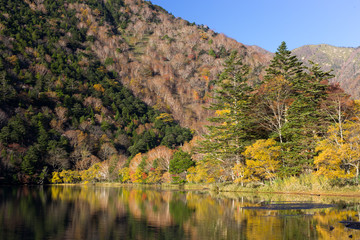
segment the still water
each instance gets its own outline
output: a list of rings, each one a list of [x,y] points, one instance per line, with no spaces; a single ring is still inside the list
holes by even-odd
[[[360,225],[359,221],[360,199],[352,198],[310,196],[298,195],[258,195],[242,193],[221,193],[168,191],[162,190],[125,187],[72,186],[47,186],[42,187],[0,187],[0,239],[119,239],[205,239],[302,239],[360,239]]]

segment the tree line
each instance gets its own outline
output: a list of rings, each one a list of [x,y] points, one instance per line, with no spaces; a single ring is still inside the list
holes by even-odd
[[[33,3],[21,1],[5,1],[0,6],[0,30],[1,34],[0,45],[0,175],[10,182],[44,182],[50,177],[53,182],[112,181],[151,183],[170,182],[261,182],[309,173],[327,174],[331,177],[357,183],[359,173],[358,148],[358,102],[352,100],[335,84],[328,84],[332,76],[330,72],[323,72],[314,62],[307,68],[288,50],[285,43],[281,44],[266,72],[264,79],[253,79],[260,69],[252,69],[244,63],[245,55],[232,53],[224,45],[227,40],[203,27],[192,36],[197,41],[191,41],[189,35],[190,52],[184,55],[179,43],[174,42],[175,34],[164,35],[169,26],[157,33],[162,36],[156,44],[144,48],[152,31],[133,20],[142,16],[156,24],[161,22],[150,9],[157,7],[147,3],[135,2],[128,4],[121,0],[103,1],[88,0],[50,1],[46,0]],[[195,132],[179,125],[170,113],[170,106],[160,102],[151,107],[132,94],[136,92],[138,96],[147,91],[141,84],[152,82],[153,95],[166,95],[179,111],[177,119],[187,119],[186,112],[193,120],[214,111],[207,133],[198,144],[192,139]],[[109,41],[116,35],[120,43],[111,43],[119,47],[113,55],[101,59],[94,44],[105,39]],[[125,77],[113,69],[120,64],[125,70],[133,66],[135,75],[128,79],[132,92],[120,83]],[[215,59],[228,57],[223,72],[213,81],[220,68],[211,68]],[[176,87],[175,74],[182,79],[190,79],[195,88],[183,90],[186,86]],[[157,60],[144,56],[143,50],[153,48],[169,54],[156,56]],[[211,102],[209,109],[201,109],[186,99],[194,99],[198,102]],[[180,68],[161,67],[159,58]],[[96,32],[103,26],[107,27],[106,37]],[[134,27],[134,35],[141,33],[141,41],[130,36]],[[135,62],[139,58],[146,59],[150,63]],[[183,22],[184,29],[191,28],[189,24]],[[213,98],[206,92],[213,88]],[[199,78],[206,80],[205,89]],[[176,57],[170,54],[176,48]],[[188,106],[181,110],[180,104]],[[177,102],[181,97],[185,101]]]
[[[242,184],[271,182],[277,179],[310,174],[326,176],[335,184],[358,184],[360,160],[359,156],[359,103],[351,98],[336,84],[330,84],[329,80],[334,76],[329,72],[323,72],[317,64],[310,63],[310,67],[306,67],[288,50],[285,41],[279,47],[267,70],[264,80],[251,83],[247,77],[251,69],[243,63],[237,53],[233,52],[226,61],[224,70],[215,82],[213,101],[209,108],[215,115],[209,119],[208,133],[203,135],[199,140],[194,140],[171,152],[165,149],[159,149],[157,154],[150,152],[137,155],[119,170],[119,181],[138,183],[172,183],[191,182],[195,183],[232,182]],[[86,180],[79,172],[72,172],[78,182]],[[66,182],[65,177],[59,179],[57,175],[53,182]]]
[[[1,4],[0,27],[2,37],[0,43],[0,177],[11,183],[43,183],[54,172],[71,169],[81,171],[86,170],[100,162],[104,162],[110,166],[111,179],[118,176],[118,165],[125,163],[126,159],[148,151],[160,145],[172,149],[192,139],[193,133],[190,129],[183,128],[173,119],[163,112],[149,106],[138,98],[120,82],[120,77],[117,72],[107,69],[106,62],[102,63],[91,48],[93,40],[87,33],[87,27],[77,29],[81,21],[75,9],[71,10],[64,7],[77,1],[41,1],[34,5],[21,1],[6,1]],[[97,1],[87,1],[93,8],[97,7],[102,19],[111,21],[109,6]],[[121,0],[113,4],[122,4]]]
[[[214,124],[208,126],[209,133],[205,136],[205,140],[199,144],[198,151],[203,154],[203,159],[191,171],[190,179],[194,179],[201,173],[204,177],[200,181],[232,181],[240,183],[273,181],[277,178],[310,174],[323,175],[337,182],[344,182],[358,184],[360,160],[359,155],[359,107],[358,102],[350,99],[337,84],[330,84],[329,80],[334,76],[329,72],[323,72],[316,63],[310,62],[310,67],[306,67],[288,50],[285,41],[279,47],[266,72],[264,80],[250,85],[247,77],[250,69],[233,53],[227,61],[224,70],[216,82],[214,101],[210,108],[216,112],[215,116],[209,120]]]

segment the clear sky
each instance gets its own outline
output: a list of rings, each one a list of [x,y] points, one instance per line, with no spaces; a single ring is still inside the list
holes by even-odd
[[[274,53],[282,41],[286,42],[289,49],[291,50],[304,45],[311,44],[320,44],[324,43],[340,47],[356,47],[360,46],[360,0],[151,0],[151,2],[162,7],[175,16],[180,17],[191,22],[205,25],[217,32],[222,33],[246,45],[256,45]]]

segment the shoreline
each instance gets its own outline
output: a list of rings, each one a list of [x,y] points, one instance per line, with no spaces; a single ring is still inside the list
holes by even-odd
[[[220,184],[137,184],[129,183],[107,182],[98,182],[96,183],[89,183],[85,184],[81,183],[72,183],[50,184],[45,184],[45,186],[90,186],[113,187],[127,187],[154,188],[159,190],[188,191],[205,191],[209,192],[230,193],[241,193],[264,194],[270,194],[293,195],[324,196],[354,197],[360,197],[360,187],[353,187],[353,189],[336,190],[332,191],[324,190],[288,190],[284,191],[276,190],[272,191],[267,189],[243,187],[239,185],[235,184],[226,184],[228,185]],[[32,186],[38,186],[37,184]]]

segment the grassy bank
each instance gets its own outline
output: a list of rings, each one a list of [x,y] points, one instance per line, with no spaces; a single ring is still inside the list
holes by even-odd
[[[316,176],[311,174],[307,174],[296,177],[291,177],[283,179],[278,179],[272,182],[262,183],[249,183],[244,185],[232,183],[226,184],[215,184],[214,186],[210,186],[210,189],[215,189],[220,192],[251,192],[274,193],[302,194],[321,195],[330,195],[353,196],[360,196],[360,186],[349,180],[348,181],[340,180],[333,180],[323,177]]]
[[[258,182],[246,183],[243,186],[238,183],[224,183],[202,184],[193,184],[189,183],[182,186],[183,189],[188,190],[206,190],[222,192],[241,192],[264,193],[275,193],[298,194],[323,195],[360,196],[360,185],[355,184],[355,180],[331,179],[322,176],[318,176],[311,174],[305,174],[298,176],[290,177],[282,179],[277,179],[273,182],[259,183]]]
[[[260,183],[256,182],[246,183],[243,186],[239,183],[197,183],[175,184],[166,183],[158,184],[140,184],[128,183],[106,182],[102,182],[93,184],[97,186],[106,186],[111,187],[118,186],[133,187],[135,186],[147,189],[172,190],[189,191],[204,191],[227,192],[237,192],[260,193],[273,193],[296,194],[321,195],[328,195],[351,196],[360,197],[360,186],[355,184],[354,181],[334,180],[309,174],[295,177],[291,177],[282,179],[278,179],[272,182]],[[63,185],[79,185],[77,184],[60,184]],[[88,185],[93,185],[92,183],[88,183]]]

